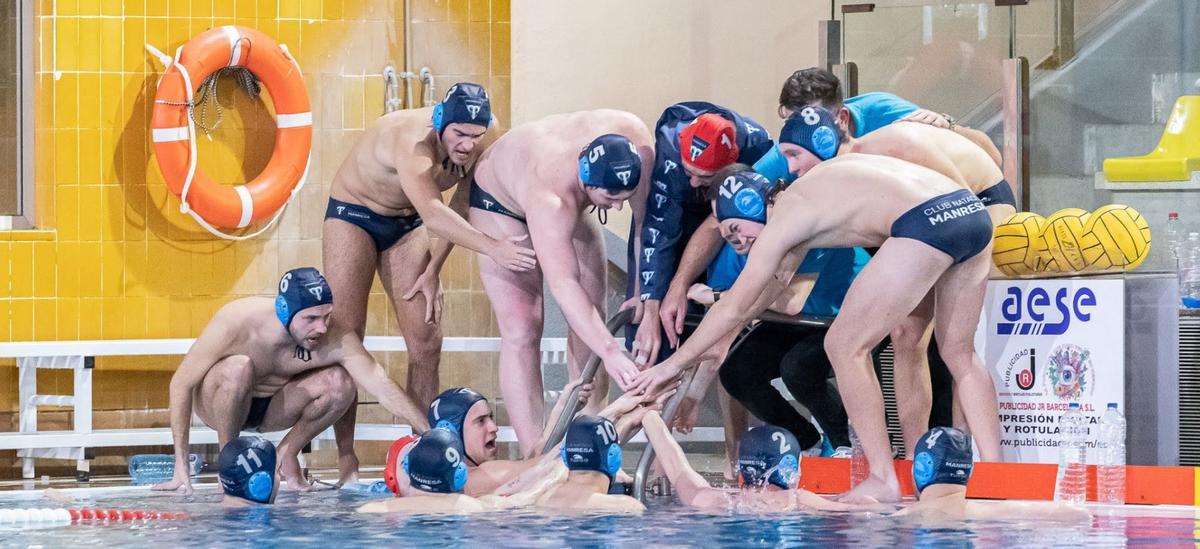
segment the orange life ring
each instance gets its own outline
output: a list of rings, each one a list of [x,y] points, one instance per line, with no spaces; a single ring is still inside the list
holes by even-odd
[[[148,46],[168,67],[159,81],[152,116],[152,137],[157,162],[168,187],[181,201],[181,211],[189,213],[214,234],[219,234],[209,224],[224,228],[243,228],[275,213],[275,219],[305,179],[309,165],[312,136],[311,106],[299,66],[284,47],[263,32],[240,26],[221,26],[203,32],[179,48],[173,59]],[[196,165],[195,126],[191,116],[193,97],[199,86],[208,76],[220,68],[234,66],[248,68],[263,84],[271,96],[276,114],[277,128],[272,156],[262,173],[244,185],[222,185],[208,178]]]

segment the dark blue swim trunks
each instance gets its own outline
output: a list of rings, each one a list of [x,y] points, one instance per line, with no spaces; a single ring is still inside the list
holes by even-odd
[[[1003,179],[994,185],[978,193],[977,196],[985,206],[990,206],[1004,204],[1010,205],[1016,207],[1016,201],[1011,186],[1006,180]]]
[[[522,216],[510,210],[504,206],[492,195],[478,186],[478,184],[472,182],[469,198],[469,203],[470,207],[501,214],[525,223],[526,219]]]
[[[993,227],[985,205],[970,191],[964,189],[932,198],[911,209],[899,217],[891,226],[891,236],[912,239],[925,243],[951,256],[955,264],[963,262],[987,248],[992,239]]]
[[[325,216],[326,220],[332,218],[344,221],[362,229],[373,239],[378,253],[382,252],[392,246],[412,231],[422,226],[422,219],[416,214],[409,216],[386,216],[375,213],[365,206],[345,202],[330,198]]]

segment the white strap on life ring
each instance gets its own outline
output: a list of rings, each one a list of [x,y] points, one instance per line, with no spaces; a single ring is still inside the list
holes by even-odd
[[[183,77],[186,90],[188,126],[153,130],[152,137],[154,142],[187,140],[189,145],[189,156],[188,169],[180,197],[180,212],[190,215],[197,223],[211,234],[223,239],[235,241],[247,240],[259,236],[273,226],[306,183],[311,163],[311,150],[308,156],[302,176],[292,190],[288,199],[262,228],[250,234],[234,235],[226,233],[214,227],[191,209],[187,201],[187,196],[195,173],[197,161],[196,135],[193,114],[194,91],[188,71],[179,61],[183,45],[178,48],[173,58],[149,44],[144,47],[167,69],[174,65]],[[277,114],[277,127],[284,128],[312,125],[312,113]],[[231,52],[230,66],[236,66],[241,60],[241,37],[234,26],[221,27],[229,37]],[[242,217],[238,227],[247,226],[253,211],[253,204],[248,192],[243,186],[236,186],[236,190],[243,204]],[[299,71],[300,67],[284,43],[279,47]],[[161,84],[162,75],[155,87]]]

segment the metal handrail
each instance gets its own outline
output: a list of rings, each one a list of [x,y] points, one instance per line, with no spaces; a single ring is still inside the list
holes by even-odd
[[[804,315],[791,316],[767,310],[762,313],[751,323],[740,332],[731,345],[727,356],[732,355],[759,326],[769,323],[797,326],[828,327],[835,317]],[[634,475],[633,494],[640,501],[645,501],[645,488],[646,478],[655,453],[652,445],[648,442],[640,458]],[[685,396],[695,374],[696,368],[690,368],[686,372],[676,393],[665,406],[662,415],[664,423],[670,426],[681,400]],[[697,322],[703,315],[688,315],[687,323]]]
[[[578,395],[582,385],[591,382],[595,375],[601,362],[601,358],[593,352],[580,375],[585,381],[573,388],[569,395],[559,398],[567,398],[566,404],[556,421],[554,428],[543,447],[542,454],[548,453],[555,448],[562,439],[568,426],[580,407]],[[610,319],[606,325],[609,333],[614,335],[622,328],[631,321],[634,313],[633,309],[626,309],[619,312]]]

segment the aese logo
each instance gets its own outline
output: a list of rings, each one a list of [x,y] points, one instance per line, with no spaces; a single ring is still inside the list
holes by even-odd
[[[1097,305],[1095,293],[1087,287],[1077,289],[1071,296],[1068,288],[1061,288],[1056,291],[1053,300],[1045,288],[1032,288],[1027,295],[1022,295],[1022,287],[1011,287],[1007,289],[1007,295],[1001,305],[1001,312],[1004,322],[997,322],[996,334],[1001,335],[1061,335],[1067,331],[1073,319],[1083,322],[1090,322],[1093,309]]]

